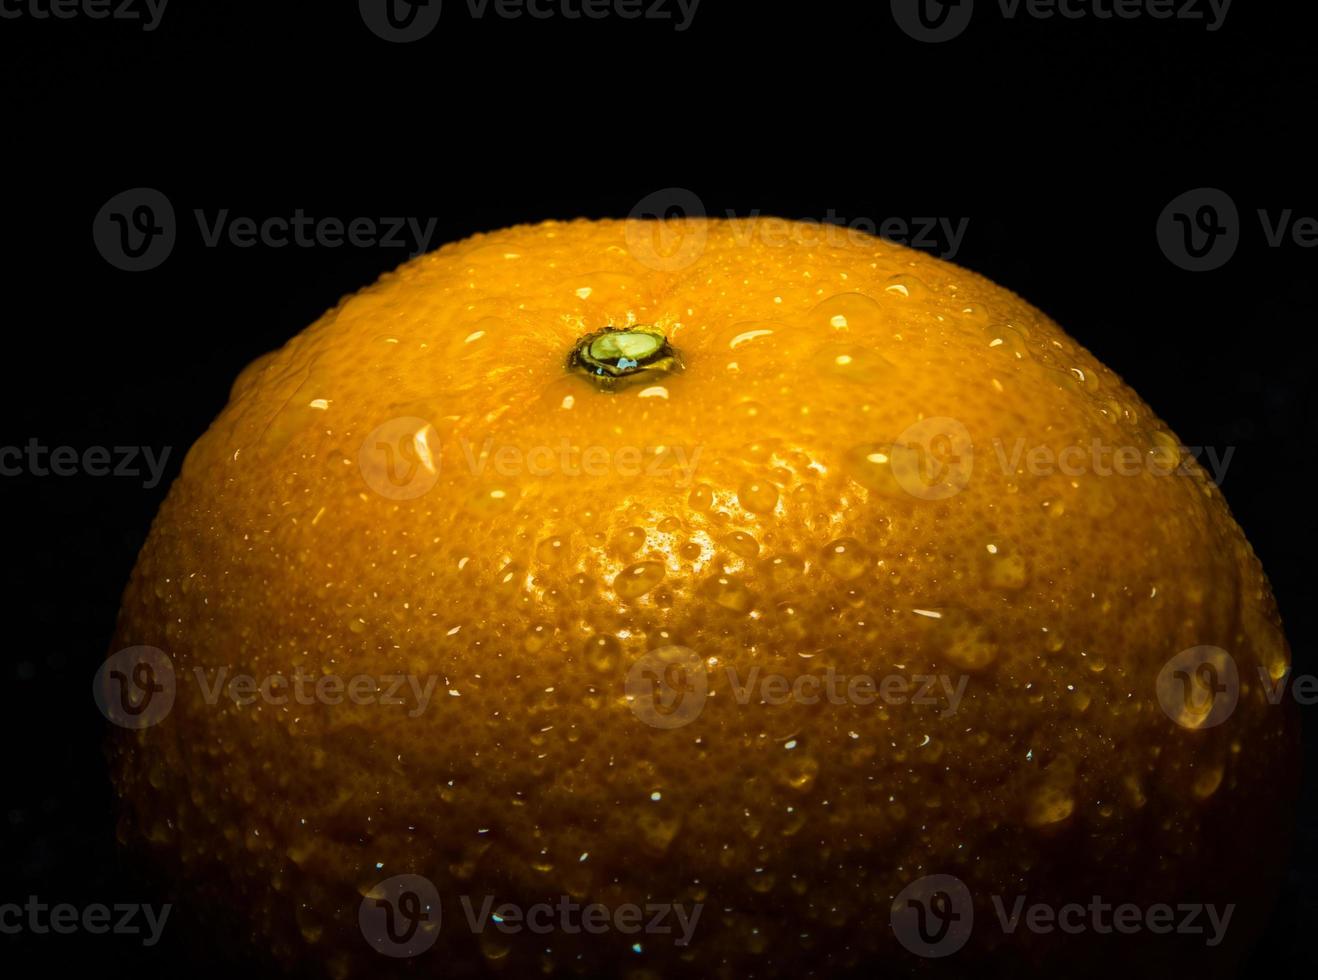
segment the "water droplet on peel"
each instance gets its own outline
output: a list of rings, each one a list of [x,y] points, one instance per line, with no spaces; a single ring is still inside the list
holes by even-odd
[[[921,610],[920,621],[925,627],[928,653],[935,658],[943,658],[960,669],[973,672],[987,669],[998,658],[999,646],[991,632],[973,613],[959,607],[946,606],[931,610]]]
[[[756,480],[748,480],[742,484],[738,491],[738,500],[745,509],[753,513],[764,514],[772,512],[776,507],[779,497],[778,488],[773,484],[766,481]]]
[[[1037,783],[1031,792],[1026,803],[1025,823],[1032,828],[1042,828],[1063,822],[1071,816],[1075,808],[1074,790],[1076,778],[1075,764],[1068,756],[1059,756],[1044,768]]]
[[[796,555],[788,554],[773,555],[762,563],[763,572],[775,586],[783,586],[789,584],[798,578],[805,571],[805,562]]]
[[[1193,782],[1192,791],[1197,800],[1205,800],[1216,793],[1222,782],[1224,774],[1224,767],[1220,765],[1210,765],[1200,769],[1197,773]]]
[[[912,486],[909,475],[920,473],[919,460],[916,451],[908,447],[897,446],[887,443],[864,443],[852,447],[846,452],[843,463],[845,471],[860,485],[894,500],[912,503],[915,499],[908,487]],[[903,474],[903,479],[898,478],[898,470]]]
[[[1272,681],[1280,681],[1291,670],[1291,659],[1283,633],[1259,608],[1251,604],[1248,608],[1244,617],[1244,629],[1253,647],[1256,656]]]
[[[840,344],[832,343],[822,346],[811,358],[811,363],[817,373],[830,380],[840,379],[865,384],[878,384],[890,376],[893,365],[875,350],[852,343]]]
[[[863,335],[875,333],[881,324],[882,312],[878,304],[872,299],[859,293],[852,292],[835,295],[820,302],[809,314],[810,325],[821,331],[826,329],[832,332],[845,332],[854,335],[859,334]]]
[[[642,596],[657,586],[665,578],[665,567],[658,561],[643,561],[629,566],[617,575],[613,582],[614,591],[623,599],[634,599]]]
[[[480,931],[479,944],[482,954],[488,962],[496,962],[505,959],[511,951],[511,946],[508,940],[494,927],[486,929]]]
[[[646,543],[647,535],[644,529],[639,527],[629,527],[620,532],[614,540],[614,547],[619,554],[626,555],[634,554]]]
[[[620,651],[620,644],[616,637],[606,634],[598,634],[588,638],[584,645],[584,652],[587,663],[593,669],[602,673],[606,673],[612,670],[617,662]]]
[[[555,630],[551,624],[543,623],[538,623],[531,626],[523,642],[524,649],[529,653],[536,653],[543,649],[553,636]]]
[[[858,578],[866,572],[869,566],[868,556],[859,542],[853,538],[837,539],[825,546],[822,552],[821,565],[832,576],[842,581],[851,581]]]
[[[991,588],[1007,591],[1019,590],[1027,584],[1029,577],[1028,562],[1015,545],[1007,541],[994,539],[995,541],[986,546],[984,559],[982,559],[985,583]]]
[[[1176,473],[1181,464],[1181,446],[1179,440],[1167,432],[1160,430],[1154,430],[1150,436],[1151,448],[1149,452],[1150,458],[1149,466],[1154,473],[1161,475],[1167,475]]]
[[[923,300],[929,295],[929,287],[921,280],[912,275],[903,273],[894,275],[889,278],[885,288],[885,294],[903,299]]]
[[[757,556],[759,551],[759,544],[753,536],[744,532],[737,531],[728,535],[724,541],[729,550],[743,558],[753,558]]]
[[[467,509],[474,514],[481,516],[492,516],[505,513],[513,508],[521,494],[516,487],[504,485],[480,488],[472,493],[467,499]]]
[[[741,581],[732,576],[716,576],[705,581],[700,588],[701,595],[722,607],[735,612],[745,612],[752,607],[754,600],[752,593]]]
[[[536,556],[539,561],[551,565],[559,565],[565,563],[570,555],[568,538],[563,535],[556,535],[539,542],[536,548]]]
[[[1070,817],[1074,810],[1075,802],[1068,789],[1058,785],[1046,784],[1037,788],[1030,797],[1027,807],[1025,821],[1028,826],[1038,828],[1060,823]]]
[[[681,817],[676,815],[663,815],[649,810],[642,812],[637,821],[637,828],[640,834],[642,843],[649,852],[655,855],[661,855],[666,853],[681,826]]]
[[[794,751],[785,754],[785,758],[778,764],[777,775],[782,784],[798,792],[806,792],[813,787],[819,771],[819,763],[811,756]]]

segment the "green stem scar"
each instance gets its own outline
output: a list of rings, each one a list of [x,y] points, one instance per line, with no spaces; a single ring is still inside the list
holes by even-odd
[[[570,371],[586,374],[604,390],[611,391],[628,384],[651,380],[682,368],[680,357],[661,330],[650,326],[633,326],[626,328],[608,327],[579,339],[569,356],[567,366]]]

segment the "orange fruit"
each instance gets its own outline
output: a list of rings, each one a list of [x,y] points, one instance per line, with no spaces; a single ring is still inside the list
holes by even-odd
[[[1123,938],[1004,928],[993,902],[1234,902],[1228,941],[1203,953],[1220,966],[1266,910],[1291,769],[1290,711],[1267,696],[1290,664],[1267,579],[1213,482],[1136,394],[1038,310],[975,274],[882,240],[789,223],[690,220],[664,226],[620,221],[549,223],[478,235],[405,264],[242,372],[220,417],[195,444],[152,529],[125,595],[114,648],[157,647],[174,671],[168,713],[113,740],[125,838],[145,842],[208,914],[281,962],[341,978],[401,969],[436,975],[827,976],[874,969],[1072,967],[1131,955]],[[936,960],[906,928],[920,901],[936,927],[966,895],[975,921],[956,954]],[[1185,964],[1206,947],[1203,936],[1150,936],[1148,956]],[[627,907],[668,906],[668,930],[628,931]],[[490,898],[509,914],[473,929],[462,902]],[[600,905],[608,928],[573,932],[571,905]],[[546,933],[509,922],[539,903],[555,904]],[[405,907],[398,875],[419,875],[435,893]],[[675,917],[701,908],[685,946]]]

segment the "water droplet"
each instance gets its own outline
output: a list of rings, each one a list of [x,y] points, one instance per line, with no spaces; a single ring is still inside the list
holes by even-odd
[[[496,962],[505,959],[511,951],[511,946],[508,940],[495,928],[491,927],[480,931],[479,944],[483,956],[490,962]]]
[[[614,636],[606,634],[597,634],[588,638],[584,645],[584,652],[588,665],[593,669],[602,673],[611,671],[617,662],[620,649],[620,642]]]
[[[688,504],[693,510],[702,511],[708,511],[713,507],[713,489],[708,484],[698,484],[691,491],[688,498]]]
[[[890,362],[876,351],[856,344],[826,344],[811,357],[811,362],[816,371],[830,380],[839,379],[868,384],[880,383],[889,376],[892,366]]]
[[[539,542],[536,548],[536,556],[539,561],[551,565],[560,565],[565,563],[570,555],[569,540],[565,535],[557,535]]]
[[[508,485],[481,487],[468,496],[467,509],[478,516],[492,516],[505,513],[513,508],[520,494],[516,487]]]
[[[929,287],[921,280],[912,275],[903,273],[889,277],[885,290],[885,294],[903,299],[923,300],[929,295]]]
[[[809,314],[809,321],[812,326],[832,332],[847,332],[851,334],[873,334],[881,324],[882,314],[879,305],[872,299],[859,293],[852,292],[835,295],[820,302]]]
[[[724,539],[726,545],[733,553],[745,558],[753,558],[759,553],[759,545],[755,538],[744,532],[737,531],[730,534]]]
[[[633,599],[638,598],[653,589],[664,579],[665,571],[664,565],[656,561],[643,561],[627,567],[614,578],[613,590],[623,599]]]
[[[1007,541],[996,540],[987,546],[983,563],[985,583],[992,588],[1009,591],[1019,590],[1027,584],[1029,577],[1028,561],[1015,545]]]
[[[738,500],[746,510],[759,514],[766,514],[772,512],[776,507],[779,497],[779,492],[776,486],[766,481],[754,480],[748,480],[742,484],[738,491]]]
[[[1027,807],[1025,821],[1028,826],[1036,828],[1057,824],[1069,818],[1074,810],[1075,801],[1068,789],[1060,785],[1046,784],[1037,788],[1030,797]]]
[[[653,854],[660,855],[666,853],[681,826],[681,817],[676,815],[664,815],[647,809],[638,817],[637,825],[644,847]]]
[[[771,557],[761,564],[763,572],[774,585],[780,587],[791,583],[803,574],[805,567],[804,561],[796,555],[788,554],[779,554]]]
[[[928,652],[935,658],[945,657],[954,666],[967,671],[978,671],[990,667],[998,656],[999,646],[989,629],[979,621],[978,617],[967,610],[953,606],[930,610],[923,610],[919,620],[927,631]]]
[[[1280,681],[1291,670],[1291,661],[1285,638],[1281,630],[1256,606],[1251,604],[1247,609],[1244,619],[1244,629],[1253,647],[1256,656],[1272,681]]]
[[[629,527],[620,532],[614,540],[614,546],[618,554],[627,555],[634,554],[646,543],[647,537],[645,530],[639,527]]]
[[[788,752],[778,766],[777,775],[782,784],[796,791],[804,793],[813,787],[819,771],[819,764],[813,757],[797,752]]]
[[[538,623],[531,626],[523,643],[526,653],[536,653],[543,649],[553,636],[554,632],[553,625],[546,623]]]
[[[868,556],[858,541],[853,538],[843,538],[832,542],[825,546],[822,553],[821,566],[832,576],[842,581],[851,581],[857,579],[866,572],[869,566]]]
[[[700,588],[701,595],[722,607],[735,612],[745,612],[751,608],[754,600],[751,592],[741,581],[731,576],[716,576],[705,581]]]
[[[1060,756],[1044,767],[1040,780],[1031,793],[1026,803],[1025,820],[1028,827],[1040,828],[1057,824],[1069,818],[1075,810],[1074,788],[1076,776],[1074,763],[1068,756]]]
[[[1209,765],[1198,770],[1193,783],[1192,791],[1197,800],[1205,800],[1215,794],[1222,782],[1224,774],[1224,767],[1220,765]]]

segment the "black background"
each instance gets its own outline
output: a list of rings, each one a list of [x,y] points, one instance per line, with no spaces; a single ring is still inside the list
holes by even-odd
[[[191,212],[236,215],[437,219],[431,247],[486,229],[551,217],[626,215],[644,195],[664,187],[690,188],[711,215],[765,213],[856,222],[931,216],[970,221],[957,261],[1025,295],[1131,383],[1188,445],[1236,449],[1222,489],[1272,578],[1300,674],[1314,672],[1314,360],[1315,250],[1267,244],[1256,210],[1318,216],[1313,176],[1313,14],[1294,5],[1237,2],[1216,33],[1195,21],[1004,20],[996,4],[980,0],[969,30],[944,44],[920,44],[897,29],[887,3],[779,5],[703,0],[686,32],[665,21],[472,18],[462,3],[449,0],[438,29],[416,44],[389,44],[366,30],[355,3],[176,4],[151,33],[128,21],[0,19],[5,188],[0,226],[6,383],[0,391],[0,445],[172,447],[165,481],[151,490],[128,478],[3,476],[5,620],[11,640],[0,659],[5,725],[0,903],[36,894],[53,903],[154,901],[114,846],[112,808],[89,681],[106,651],[120,592],[154,514],[188,447],[220,409],[238,369],[407,256],[407,248],[206,247]],[[153,950],[125,936],[0,936],[0,961],[149,977],[212,971],[214,951],[185,949],[169,930]],[[159,268],[131,275],[108,264],[92,243],[92,219],[113,194],[143,185],[165,192],[179,216],[179,243]],[[1154,225],[1173,197],[1202,185],[1224,189],[1240,208],[1242,244],[1232,261],[1211,273],[1182,272],[1160,251]],[[1318,966],[1311,938],[1318,923],[1313,779],[1307,779],[1288,889],[1253,965],[1297,978]]]

